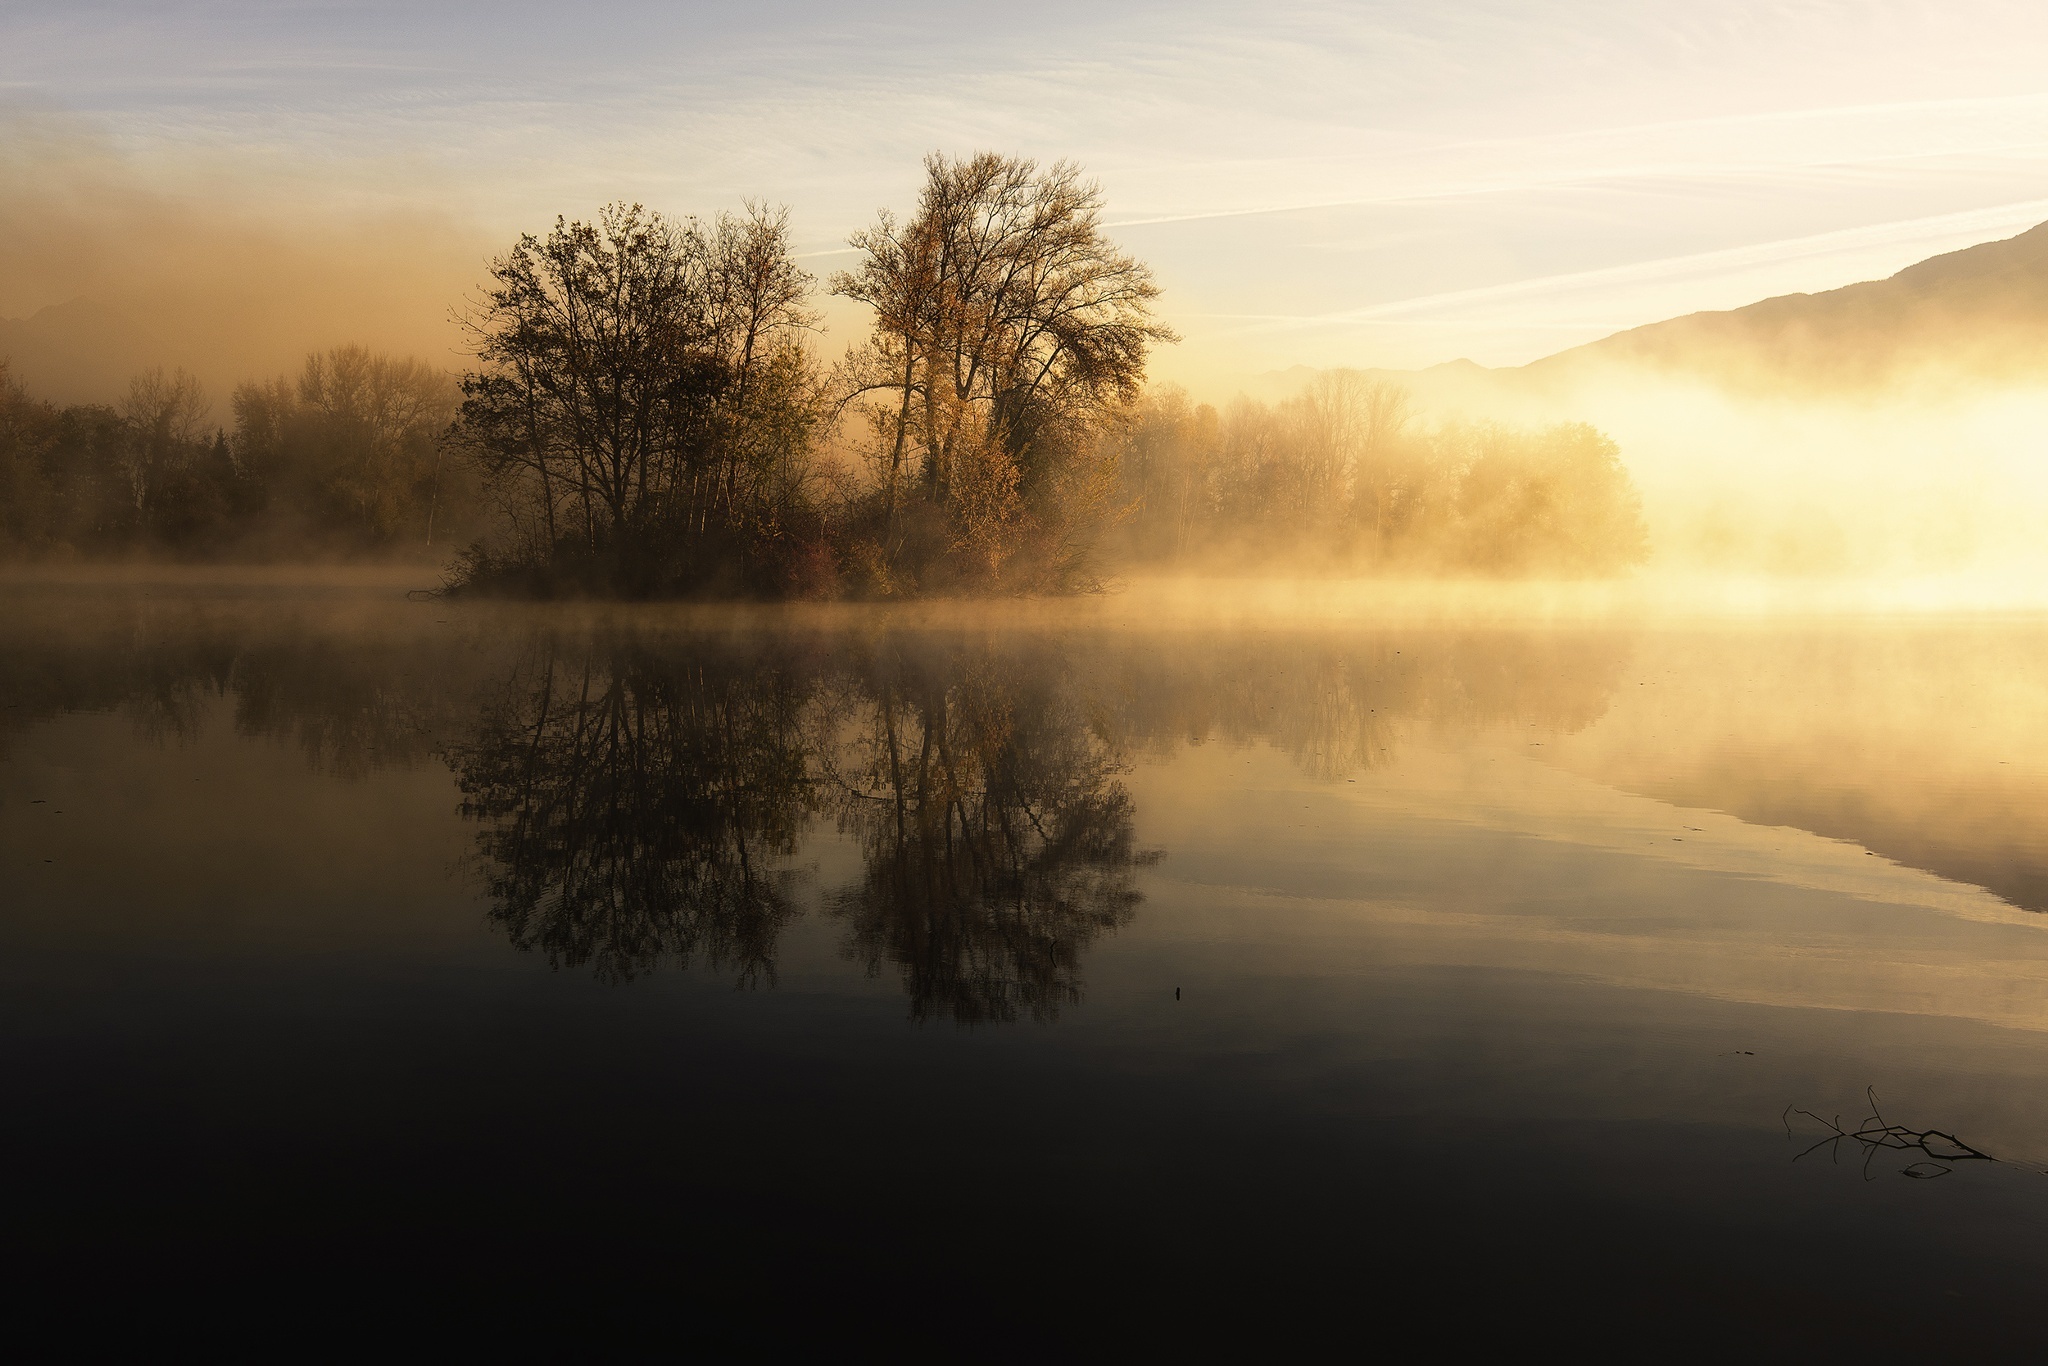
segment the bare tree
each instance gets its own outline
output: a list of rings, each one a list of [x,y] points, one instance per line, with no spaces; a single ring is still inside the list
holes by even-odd
[[[332,497],[344,503],[363,529],[379,537],[394,535],[418,502],[425,499],[425,538],[430,544],[438,486],[439,437],[454,415],[456,392],[451,377],[416,359],[379,356],[356,344],[309,356],[296,388],[301,405],[314,420],[326,458],[325,478]]]
[[[211,410],[199,380],[182,368],[170,370],[157,366],[134,377],[119,407],[131,435],[123,463],[137,516],[146,520],[150,496],[165,471],[183,462],[200,439]]]
[[[878,480],[884,496],[884,543],[893,547],[900,489],[910,442],[913,405],[920,402],[929,374],[928,358],[935,349],[941,296],[935,223],[926,215],[900,227],[893,214],[884,209],[874,227],[855,233],[848,242],[865,256],[858,272],[834,276],[833,292],[868,304],[876,313],[869,342],[848,354],[843,384],[849,399],[879,391],[895,391],[894,414],[876,413],[876,432],[886,453],[878,461]]]
[[[1386,380],[1363,385],[1358,397],[1361,416],[1354,490],[1361,509],[1370,512],[1376,548],[1383,544],[1389,531],[1389,517],[1414,462],[1403,460],[1401,442],[1411,415],[1411,400],[1407,390]]]
[[[725,373],[720,406],[724,420],[715,445],[715,500],[700,504],[698,531],[714,512],[731,525],[772,536],[781,518],[802,501],[811,472],[810,452],[827,404],[806,341],[821,319],[810,306],[815,280],[796,265],[791,246],[788,209],[748,202],[743,216],[720,214],[708,239],[707,286],[711,342]],[[742,550],[755,536],[741,537]]]

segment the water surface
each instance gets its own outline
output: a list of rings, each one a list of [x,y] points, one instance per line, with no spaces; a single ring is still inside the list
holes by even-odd
[[[178,1331],[235,1336],[427,1322],[459,1343],[604,1347],[625,1336],[731,1355],[807,1338],[876,1353],[934,1347],[982,1356],[1112,1355],[1184,1345],[1506,1332],[1817,1348],[2038,1344],[2034,1296],[2048,1252],[2048,624],[2034,618],[1549,623],[1211,621],[1105,610],[612,610],[417,603],[372,590],[131,588],[41,584],[0,608],[0,1025],[25,1286],[95,1285]],[[1874,1094],[1885,1124],[1962,1140],[1886,1147],[1830,1133],[1864,1124]]]

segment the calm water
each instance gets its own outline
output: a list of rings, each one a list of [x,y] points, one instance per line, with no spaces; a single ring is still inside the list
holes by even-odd
[[[1813,620],[1685,626],[1196,626],[1113,609],[1029,617],[522,610],[351,594],[43,588],[0,606],[0,1031],[15,1289],[52,1304],[88,1287],[108,1309],[74,1334],[126,1329],[209,1341],[433,1334],[475,1350],[608,1349],[626,1339],[729,1357],[812,1340],[844,1353],[1060,1358],[1506,1335],[1752,1352],[2048,1346],[2038,1298],[2048,1241],[2048,622]]]

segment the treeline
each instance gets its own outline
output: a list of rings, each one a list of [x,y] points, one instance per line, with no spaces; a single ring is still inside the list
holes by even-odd
[[[0,367],[0,552],[31,556],[166,554],[182,557],[294,558],[406,553],[424,556],[482,531],[476,475],[447,455],[445,437],[459,398],[453,377],[420,361],[376,355],[355,345],[309,356],[299,375],[238,385],[230,400],[230,425],[221,423],[198,380],[182,370],[155,369],[134,377],[119,404],[56,406],[33,398]]]
[[[1427,427],[1414,419],[1405,390],[1341,370],[1320,376],[1295,398],[1273,406],[1243,397],[1221,412],[1172,388],[1150,391],[1111,433],[1127,520],[1117,531],[1122,559],[1141,564],[1246,568],[1293,567],[1363,572],[1606,575],[1641,563],[1649,550],[1638,494],[1611,440],[1584,423],[1534,430],[1452,421]]]
[[[460,377],[349,346],[310,358],[298,376],[239,386],[222,425],[189,375],[152,371],[115,407],[50,408],[0,380],[0,542],[17,552],[321,555],[461,550],[451,589],[531,596],[867,597],[1092,590],[1119,564],[1251,570],[1279,566],[1361,572],[1609,575],[1643,560],[1648,550],[1635,492],[1611,442],[1583,425],[1536,431],[1412,421],[1402,392],[1337,372],[1277,407],[1242,400],[1221,413],[1145,383],[1149,354],[1175,335],[1154,317],[1157,281],[1103,233],[1101,190],[1069,163],[931,155],[914,213],[887,213],[849,240],[857,261],[822,284],[799,266],[786,212],[757,205],[701,223],[622,204],[520,241],[496,261],[463,323],[475,366]],[[820,290],[867,307],[868,335],[829,364],[819,346]]]

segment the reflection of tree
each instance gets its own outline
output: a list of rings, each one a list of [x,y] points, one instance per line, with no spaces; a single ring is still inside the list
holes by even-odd
[[[496,920],[520,949],[540,949],[554,965],[592,965],[601,977],[625,980],[667,958],[686,965],[694,955],[736,970],[742,982],[773,975],[776,936],[795,911],[789,896],[790,872],[777,862],[796,851],[811,798],[800,722],[802,691],[782,670],[749,670],[741,660],[662,660],[635,645],[602,641],[578,657],[542,643],[485,707],[469,740],[447,754],[465,798],[463,812],[484,825],[478,837]]]
[[[385,767],[408,766],[431,757],[436,747],[434,733],[452,703],[463,696],[463,685],[446,674],[444,658],[417,654],[382,643],[317,636],[301,638],[294,634],[250,645],[237,661],[235,673],[235,728],[241,735],[294,742],[314,769],[342,778],[358,779]]]
[[[1599,719],[1625,667],[1631,648],[1629,638],[1611,633],[1409,631],[1385,634],[1315,632],[1239,634],[1162,648],[1159,640],[1142,638],[1104,650],[1098,692],[1114,703],[1119,727],[1166,756],[1183,743],[1265,741],[1290,755],[1305,771],[1324,779],[1340,778],[1385,767],[1412,741],[1434,736],[1454,741],[1510,726],[1571,734]]]
[[[963,1023],[1014,1019],[1021,1009],[1044,1021],[1080,998],[1080,954],[1098,935],[1126,923],[1140,899],[1133,871],[1158,857],[1135,851],[1131,799],[1117,777],[1122,761],[1051,670],[1000,672],[991,659],[975,667],[921,668],[896,659],[873,670],[866,689],[835,717],[841,742],[825,767],[843,827],[861,839],[866,872],[832,907],[850,928],[848,952],[874,973],[887,961],[901,967],[914,1019],[945,1015]]]
[[[830,902],[848,929],[848,953],[875,971],[890,961],[902,966],[915,1015],[973,1020],[1051,1017],[1080,994],[1080,955],[1095,936],[1128,920],[1138,900],[1131,800],[1119,782],[1120,754],[1093,726],[1060,666],[969,655],[891,651],[882,661],[832,668],[795,650],[758,654],[697,640],[687,657],[601,636],[579,651],[539,645],[486,705],[468,739],[447,751],[478,835],[493,911],[516,945],[623,980],[667,957],[734,966],[743,980],[773,975],[777,935],[794,914],[788,867],[813,812],[828,804],[863,847],[865,872]]]
[[[1599,715],[1628,656],[1626,637],[1548,632],[1234,632],[1208,639],[1121,633],[1001,633],[974,641],[909,632],[807,634],[789,628],[727,633],[534,632],[529,616],[479,617],[458,634],[432,618],[306,620],[249,605],[172,613],[134,602],[113,610],[0,614],[0,741],[68,711],[118,710],[155,742],[183,743],[230,716],[236,734],[294,745],[317,771],[348,779],[444,757],[462,790],[495,920],[517,946],[624,980],[667,960],[731,967],[743,981],[772,977],[780,932],[797,913],[790,865],[816,816],[829,811],[860,849],[864,868],[824,902],[856,962],[900,971],[914,1018],[1050,1019],[1081,994],[1081,959],[1098,936],[1129,921],[1139,900],[1133,804],[1119,777],[1130,749],[1150,745],[1163,757],[1203,739],[1272,743],[1314,774],[1335,778],[1375,769],[1414,741],[1508,727],[1577,730]]]

